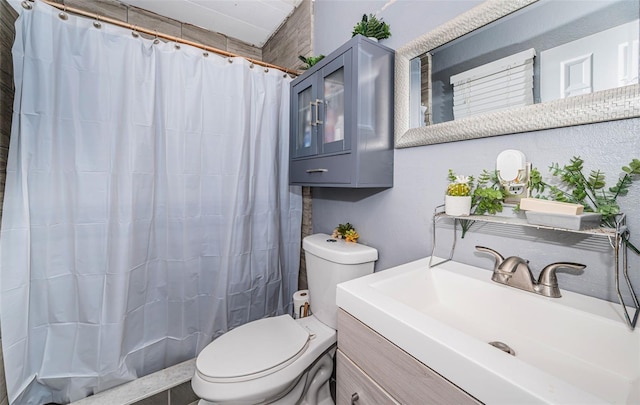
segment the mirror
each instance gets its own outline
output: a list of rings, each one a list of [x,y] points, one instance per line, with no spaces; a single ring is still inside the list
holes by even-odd
[[[640,116],[640,103],[638,79],[638,7],[636,1],[596,1],[584,2],[537,0],[488,1],[397,50],[396,54],[395,115],[396,147],[400,148],[620,119]]]

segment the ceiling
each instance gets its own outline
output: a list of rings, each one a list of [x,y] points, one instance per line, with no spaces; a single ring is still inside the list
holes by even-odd
[[[212,31],[221,33],[229,37],[235,38],[261,48],[265,43],[303,0],[120,0],[124,3],[131,5]]]

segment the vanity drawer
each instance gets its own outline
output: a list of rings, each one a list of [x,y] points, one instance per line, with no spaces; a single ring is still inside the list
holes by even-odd
[[[337,364],[336,374],[337,376],[337,405],[400,405],[394,399],[385,392],[382,388],[351,361],[338,349],[336,356]]]
[[[423,364],[340,308],[338,315],[338,349],[398,402],[409,405],[432,404],[478,405],[480,402]]]

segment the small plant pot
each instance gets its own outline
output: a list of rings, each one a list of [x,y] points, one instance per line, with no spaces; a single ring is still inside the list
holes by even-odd
[[[453,196],[445,195],[445,214],[453,216],[469,216],[471,208],[471,196]]]

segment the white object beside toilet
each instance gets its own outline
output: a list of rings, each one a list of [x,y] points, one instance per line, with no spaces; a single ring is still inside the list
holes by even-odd
[[[316,234],[304,238],[303,245],[307,266],[310,304],[312,316],[295,320],[289,315],[261,319],[248,323],[230,331],[213,341],[198,355],[192,386],[195,393],[201,398],[200,405],[221,404],[248,405],[268,404],[289,405],[334,405],[329,388],[329,382],[333,369],[337,327],[336,284],[372,273],[374,263],[378,257],[376,249],[364,245],[333,239],[327,234]]]
[[[296,291],[293,295],[293,315],[294,319],[300,318],[306,316],[305,311],[305,305],[309,306],[309,293],[308,289],[306,290],[302,290]]]

